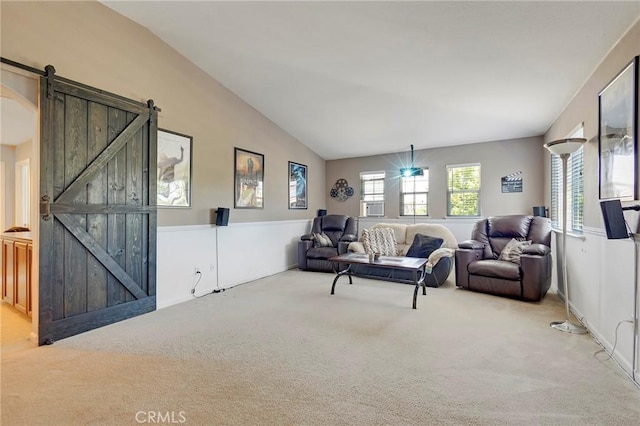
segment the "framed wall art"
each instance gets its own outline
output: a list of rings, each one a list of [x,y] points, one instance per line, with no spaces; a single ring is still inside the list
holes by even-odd
[[[307,209],[307,166],[305,165],[289,161],[288,164],[289,180],[288,178],[289,209]]]
[[[234,207],[246,209],[262,209],[264,205],[264,155],[235,147],[234,156]]]
[[[159,129],[157,141],[157,207],[191,207],[192,155],[192,147],[193,137],[166,130]]]
[[[637,148],[638,118],[638,55],[599,93],[599,199],[606,199],[615,198],[629,200],[638,199],[637,176],[638,163]]]

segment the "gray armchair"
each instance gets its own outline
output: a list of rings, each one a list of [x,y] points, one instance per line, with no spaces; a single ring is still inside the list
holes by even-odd
[[[310,233],[302,236],[298,244],[298,265],[299,269],[303,270],[327,272],[334,272],[337,265],[327,260],[331,257],[336,256],[347,252],[348,245],[352,242],[357,240],[357,228],[355,219],[345,215],[327,215],[314,218]],[[322,232],[331,239],[332,246],[328,247],[314,247],[314,234],[321,234]]]
[[[551,242],[551,231],[549,218],[524,215],[490,217],[479,221],[473,227],[471,239],[460,243],[455,255],[456,285],[471,290],[529,301],[538,301],[542,299],[550,287],[552,271]],[[514,261],[501,260],[500,255],[511,239],[531,242]]]

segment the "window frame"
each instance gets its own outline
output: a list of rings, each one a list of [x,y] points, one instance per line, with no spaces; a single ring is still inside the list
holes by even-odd
[[[584,145],[575,152],[571,154],[567,161],[567,203],[565,211],[567,215],[567,232],[580,235],[583,234],[584,220]],[[551,189],[551,203],[549,214],[552,228],[557,230],[562,231],[562,227],[563,217],[560,211],[560,195],[562,192],[562,183],[564,178],[562,175],[562,161],[560,157],[556,155],[550,154],[551,158],[550,163],[550,167],[551,177],[550,181]],[[580,123],[566,138],[584,138],[584,125]]]
[[[385,202],[385,187],[386,171],[382,171],[374,171],[360,172],[360,196],[361,202]],[[373,187],[374,191],[369,193],[366,192],[366,187],[365,182],[373,182]],[[381,183],[381,191],[376,191],[376,183]],[[372,198],[366,198],[370,196]]]
[[[481,173],[481,163],[468,163],[464,164],[460,164],[446,165],[447,181],[447,217],[456,218],[473,218],[481,216],[481,190],[482,186]],[[473,167],[477,167],[478,178],[477,179],[477,189],[452,190],[452,186],[450,169],[471,168]],[[476,214],[467,215],[457,214],[452,214],[452,195],[468,193],[476,194]]]
[[[423,172],[423,176],[412,176],[408,177],[400,176],[399,194],[400,210],[400,216],[416,217],[414,216],[429,217],[429,202],[428,198],[429,188],[429,169],[425,167],[419,167]],[[425,205],[424,203],[425,213],[423,214],[416,214],[417,207],[423,206],[423,204],[416,203],[416,199],[418,195],[425,195]],[[417,178],[426,179],[426,191],[415,191],[415,182]],[[413,191],[404,191],[405,181],[412,180],[414,185],[413,187]],[[405,204],[404,201],[405,195],[413,195],[413,203],[409,204]],[[413,213],[405,213],[405,207],[413,207]]]

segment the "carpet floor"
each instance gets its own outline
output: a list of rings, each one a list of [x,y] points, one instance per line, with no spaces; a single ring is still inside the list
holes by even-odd
[[[456,289],[451,276],[445,285],[418,297],[418,310],[411,310],[413,288],[409,285],[355,278],[352,286],[345,277],[336,285],[336,295],[329,295],[333,275],[292,270],[56,342],[49,346],[3,352],[1,367],[1,420],[3,425],[133,425],[144,423],[214,425],[640,425],[640,389],[605,355],[589,335],[570,335],[549,328],[549,321],[564,319],[564,306],[556,295],[550,292],[541,303],[528,303]]]

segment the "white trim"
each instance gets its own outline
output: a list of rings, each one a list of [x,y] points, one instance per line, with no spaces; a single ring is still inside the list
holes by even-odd
[[[455,168],[464,167],[477,166],[481,166],[481,163],[477,162],[473,163],[456,164],[452,164],[446,165],[446,168],[452,168],[457,167]]]
[[[31,168],[30,159],[25,159],[15,163],[15,189],[14,224],[17,226],[25,226],[30,227],[31,221],[31,217],[30,213],[31,207]]]
[[[385,176],[382,178],[372,178],[368,180],[385,179],[386,179],[386,170],[382,170],[380,171],[368,171],[360,172],[360,178],[362,181],[362,177],[365,176],[377,174],[381,174]]]
[[[228,227],[232,227],[236,228],[241,227],[270,226],[276,226],[290,224],[310,223],[311,219],[301,219],[297,220],[268,221],[260,222],[251,222],[229,223]],[[201,224],[197,225],[157,226],[157,232],[182,232],[186,231],[209,230],[221,227],[211,224]]]
[[[5,210],[6,206],[5,191],[5,162],[0,160],[0,197],[3,201],[2,206],[0,209],[0,231],[4,231],[6,229],[5,224]]]
[[[587,237],[583,233],[567,232],[567,237],[569,237],[582,240],[584,241]],[[552,227],[550,232],[556,233],[554,234],[562,235],[562,230],[557,228]]]

